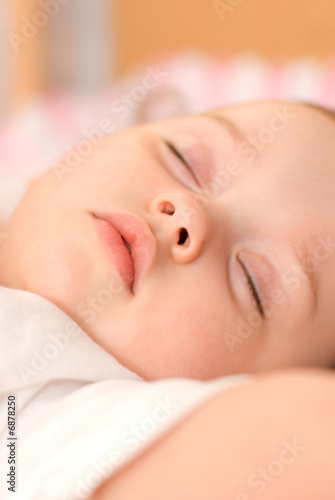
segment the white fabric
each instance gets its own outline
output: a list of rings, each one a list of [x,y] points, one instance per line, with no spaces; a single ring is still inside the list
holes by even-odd
[[[13,213],[16,207],[23,197],[27,190],[29,182],[33,177],[33,175],[27,174],[27,178],[21,178],[14,177],[0,173],[0,221],[6,224],[9,220]],[[0,231],[1,234],[1,228]]]
[[[37,295],[24,291],[0,287],[0,441],[1,499],[14,498],[21,500],[70,500],[87,498],[95,487],[118,468],[143,451],[165,432],[207,400],[223,390],[249,380],[246,376],[226,377],[209,382],[202,382],[185,379],[169,379],[148,383],[121,365],[88,337],[65,313],[52,303]],[[4,472],[9,472],[8,458],[7,396],[15,393],[17,406],[16,423],[16,494],[8,491]]]

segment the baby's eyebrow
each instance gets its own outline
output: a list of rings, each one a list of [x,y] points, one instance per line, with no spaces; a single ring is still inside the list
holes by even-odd
[[[233,141],[236,143],[247,142],[246,138],[242,131],[237,127],[237,125],[230,120],[228,118],[214,112],[207,112],[197,115],[198,117],[208,119],[221,127],[225,133],[229,132],[228,133]]]
[[[333,109],[329,109],[317,104],[303,102],[303,104],[318,111],[329,118],[333,120],[334,123],[335,121],[335,110]]]
[[[304,275],[307,286],[305,288],[308,293],[308,308],[311,315],[315,314],[317,307],[317,300],[316,277],[315,270],[311,271],[307,271],[304,264],[310,257],[306,244],[301,241],[299,245],[296,239],[289,238],[289,245],[292,249],[301,270]],[[230,136],[235,143],[248,142],[244,134],[237,126],[237,125],[227,118],[222,115],[210,111],[210,112],[203,113],[195,116],[203,119],[204,118],[213,121],[223,129],[225,133],[229,133]]]

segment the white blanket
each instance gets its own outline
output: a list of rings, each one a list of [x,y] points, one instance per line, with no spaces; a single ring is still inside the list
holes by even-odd
[[[202,382],[185,379],[169,379],[148,383],[121,365],[88,337],[85,332],[54,304],[39,296],[28,292],[0,287],[0,461],[1,478],[0,487],[0,499],[15,498],[19,500],[70,500],[87,498],[93,489],[107,477],[147,448],[165,432],[213,396],[223,390],[249,380],[246,376],[226,377],[209,382]],[[14,437],[9,435],[7,412],[8,395],[15,395],[16,408]],[[7,483],[11,478],[7,475],[10,471],[9,458],[14,460],[12,476],[13,483]],[[7,489],[15,483],[15,493]]]

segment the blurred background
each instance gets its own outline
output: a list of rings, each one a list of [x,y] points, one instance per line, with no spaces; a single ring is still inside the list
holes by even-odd
[[[1,68],[0,91],[0,184],[9,194],[11,178],[27,178],[51,166],[59,158],[81,141],[88,140],[94,130],[113,131],[139,123],[249,100],[275,98],[301,99],[335,108],[335,0],[182,0],[174,1],[140,0],[0,0],[0,60]],[[109,127],[100,126],[104,119],[108,121]],[[5,195],[0,193],[0,208]]]
[[[82,91],[96,91],[113,83],[116,79],[150,60],[159,58],[163,54],[176,53],[186,49],[199,50],[206,54],[220,56],[234,56],[242,54],[255,54],[272,60],[281,61],[307,57],[322,61],[333,60],[335,53],[335,0],[189,0],[169,1],[143,0],[139,2],[128,0],[0,0],[1,66],[0,99],[2,112],[27,102],[36,96],[61,88]]]

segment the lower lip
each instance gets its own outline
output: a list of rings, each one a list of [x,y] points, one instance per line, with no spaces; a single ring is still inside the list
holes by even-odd
[[[123,283],[132,291],[134,279],[134,267],[132,259],[124,243],[120,234],[111,223],[101,219],[93,218],[101,238],[107,247],[107,249],[113,263],[116,267],[119,275]]]

